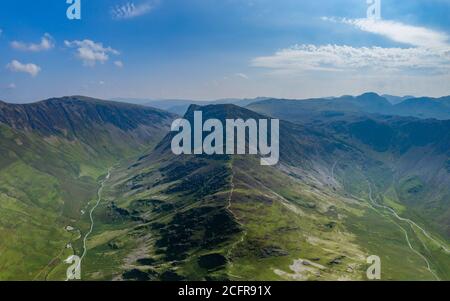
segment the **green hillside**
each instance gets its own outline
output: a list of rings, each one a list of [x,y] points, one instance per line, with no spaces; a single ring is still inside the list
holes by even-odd
[[[86,212],[90,201],[95,198],[99,179],[110,167],[151,147],[164,135],[173,116],[154,109],[129,106],[85,98],[73,97],[72,98],[54,99],[30,105],[10,105],[3,102],[0,106],[0,204],[0,280],[46,280],[54,267],[75,250],[66,245],[72,241],[75,245],[80,236],[89,226],[82,211]],[[71,231],[66,230],[67,226],[74,227]]]
[[[82,280],[365,280],[366,258],[375,254],[382,259],[382,280],[450,280],[450,257],[448,251],[448,139],[447,122],[366,115],[337,115],[310,122],[280,121],[280,163],[275,166],[261,166],[258,156],[174,156],[170,150],[171,134],[167,132],[173,115],[154,109],[77,97],[45,101],[31,105],[1,105],[0,148],[3,155],[0,159],[0,279],[65,280],[68,265],[62,261],[72,254],[82,256]],[[202,110],[204,119],[267,118],[259,113],[232,105],[190,106],[185,118],[192,119],[194,110]]]
[[[262,167],[255,156],[173,156],[170,151],[170,135],[163,139],[154,152],[142,157],[134,163],[117,169],[107,187],[107,197],[96,213],[97,227],[88,243],[89,252],[83,276],[88,279],[162,280],[363,280],[367,269],[366,258],[370,255],[380,255],[383,265],[383,280],[426,280],[449,279],[450,256],[441,248],[447,244],[433,229],[426,220],[416,219],[422,225],[426,225],[426,233],[407,221],[401,221],[379,204],[388,203],[400,211],[406,207],[390,196],[392,192],[384,190],[393,174],[389,168],[339,137],[282,121],[280,130],[282,162],[276,167]],[[192,107],[185,117],[190,118],[194,109],[203,111],[204,116],[219,118],[254,118],[263,117],[253,112],[233,106]]]

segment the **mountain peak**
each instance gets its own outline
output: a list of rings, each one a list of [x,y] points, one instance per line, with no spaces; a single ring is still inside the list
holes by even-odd
[[[387,99],[373,92],[368,92],[356,97],[355,99],[358,103],[358,106],[362,104],[368,106],[367,110],[371,111],[375,111],[374,110],[378,112],[382,109],[391,107],[392,105]]]
[[[364,93],[359,96],[356,97],[358,98],[383,98],[380,95],[374,92],[366,92],[368,93]]]

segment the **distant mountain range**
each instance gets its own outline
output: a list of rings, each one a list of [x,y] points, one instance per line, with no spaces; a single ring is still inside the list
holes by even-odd
[[[189,101],[153,102],[154,107],[169,105],[171,112],[146,106],[106,101],[77,96],[54,99],[26,105],[14,105],[0,102],[0,255],[0,279],[64,280],[68,265],[63,262],[69,255],[86,253],[82,266],[83,280],[364,280],[368,255],[378,255],[382,259],[382,280],[450,280],[450,256],[448,252],[450,237],[450,120],[444,120],[448,99],[414,98],[401,100],[368,93],[361,96],[306,100],[258,99],[250,100],[228,100],[222,104],[193,103]],[[170,123],[182,112],[185,118],[191,121],[194,111],[201,110],[205,119],[250,118],[280,118],[280,163],[275,166],[260,166],[258,155],[174,155],[171,151]],[[95,227],[87,213],[92,210]],[[91,225],[94,231],[86,238]]]
[[[345,114],[360,113],[371,113],[387,115],[410,116],[424,119],[431,118],[443,120],[450,119],[450,96],[438,98],[405,96],[401,97],[389,95],[385,95],[381,96],[375,93],[366,93],[359,96],[346,96],[298,100],[261,97],[253,99],[226,99],[211,101],[177,100],[155,100],[133,99],[113,99],[116,101],[122,101],[136,103],[161,109],[180,115],[184,114],[190,105],[233,104],[243,107],[255,108],[261,105],[266,107],[271,106],[270,111],[277,111],[276,107],[280,104],[283,109],[290,108],[295,109],[285,113],[290,114],[299,120],[302,118],[308,118],[312,112],[315,115],[320,114],[347,113]],[[307,112],[306,116],[301,112]]]
[[[422,118],[423,119],[431,118],[443,120],[450,119],[450,97],[434,98],[423,97],[421,98],[407,98],[400,102],[393,104],[386,98],[374,93],[367,93],[356,97],[350,96],[343,96],[338,98],[326,99],[293,100],[273,99],[268,99],[252,103],[247,107],[262,112],[272,113],[293,119],[297,121],[309,121],[317,116],[320,118],[324,116],[331,116],[337,114],[345,114],[347,115],[365,113]]]

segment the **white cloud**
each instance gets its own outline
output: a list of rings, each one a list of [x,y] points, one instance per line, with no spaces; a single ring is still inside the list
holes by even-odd
[[[267,68],[282,72],[329,71],[350,71],[359,70],[362,74],[374,71],[378,73],[382,71],[396,72],[423,71],[437,73],[450,71],[450,49],[416,48],[393,48],[371,47],[359,47],[332,45],[319,46],[311,45],[297,45],[290,48],[283,49],[270,56],[260,57],[253,59],[252,66],[257,67]]]
[[[121,54],[116,50],[110,47],[104,47],[102,43],[97,43],[91,40],[86,39],[82,41],[74,40],[76,41],[64,41],[65,45],[70,48],[77,48],[77,52],[76,56],[83,61],[83,64],[87,66],[95,66],[96,62],[104,63],[109,60],[109,54],[117,55]]]
[[[133,3],[135,2],[129,2],[124,4],[116,6],[113,8],[111,10],[112,17],[115,19],[129,19],[144,15],[144,14],[148,13],[153,9],[153,5],[149,2],[145,2],[138,4]]]
[[[396,42],[411,45],[407,48],[393,47],[389,48],[377,47],[355,47],[344,45],[298,45],[278,51],[273,55],[252,59],[252,66],[268,68],[280,73],[300,73],[306,71],[323,71],[332,72],[357,71],[363,75],[378,75],[388,72],[394,74],[441,74],[450,72],[450,46],[448,42],[449,37],[445,34],[422,27],[406,25],[395,21],[363,19],[352,19],[323,17],[322,20],[346,24],[353,26],[363,31],[380,35]]]
[[[18,41],[15,41],[11,42],[11,47],[18,50],[25,51],[37,52],[50,50],[50,49],[54,48],[55,43],[54,40],[50,34],[46,33],[45,33],[41,40],[39,44],[31,43],[26,43]]]
[[[398,22],[386,20],[360,19],[333,18],[323,17],[322,20],[346,24],[353,26],[363,31],[383,36],[393,41],[420,47],[435,48],[448,47],[449,36],[447,34],[422,27],[408,25]]]
[[[11,89],[16,89],[16,84],[14,83],[10,83],[7,87],[7,88],[13,90]]]
[[[6,67],[11,71],[16,72],[20,72],[27,73],[34,77],[37,76],[41,69],[40,67],[36,65],[31,63],[27,64],[23,64],[20,62],[16,60],[12,60]]]
[[[249,79],[249,78],[246,74],[242,73],[236,73],[235,76],[245,79]]]
[[[117,67],[122,68],[124,65],[122,61],[118,60],[113,63],[117,66]]]

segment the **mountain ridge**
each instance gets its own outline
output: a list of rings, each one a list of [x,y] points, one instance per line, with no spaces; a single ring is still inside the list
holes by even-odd
[[[0,205],[0,239],[5,250],[0,253],[0,279],[11,280],[39,280],[52,279],[52,274],[65,275],[63,271],[59,272],[56,265],[66,259],[78,246],[77,233],[81,234],[89,230],[85,214],[89,209],[90,201],[96,197],[98,183],[111,167],[153,147],[169,131],[171,121],[175,115],[151,108],[124,105],[101,101],[75,97],[47,100],[36,104],[18,105],[0,103]]]
[[[367,177],[375,182],[374,187],[383,190],[383,178],[388,174],[378,158],[364,157],[364,149],[357,145],[346,145],[342,137],[335,138],[333,133],[312,129],[303,125],[280,121],[280,143],[282,158],[276,167],[261,167],[256,156],[235,156],[173,155],[170,150],[170,133],[161,141],[155,151],[141,157],[134,163],[121,168],[113,178],[108,190],[108,203],[104,203],[97,216],[103,217],[105,232],[99,231],[94,234],[94,241],[109,233],[118,233],[114,220],[121,220],[127,225],[126,235],[116,234],[111,240],[92,251],[87,276],[93,279],[135,279],[165,280],[168,275],[177,280],[236,280],[240,279],[267,280],[279,280],[362,279],[367,254],[379,254],[388,269],[385,273],[391,279],[402,279],[406,274],[409,279],[429,279],[434,276],[426,270],[423,260],[414,253],[402,239],[404,235],[384,213],[372,211],[367,202],[356,199],[351,195],[358,195],[362,198],[368,197]],[[206,118],[222,119],[227,118],[260,118],[265,116],[233,105],[192,106],[184,117],[189,119],[194,110],[201,110]],[[108,265],[108,270],[115,270],[112,274],[96,275],[96,263],[104,252],[112,253],[111,259],[116,265]],[[414,263],[414,267],[399,258],[399,254]],[[138,252],[143,260],[130,260]],[[377,248],[373,241],[379,241],[383,248]],[[119,249],[111,249],[111,244]],[[311,270],[301,270],[312,266]],[[415,234],[409,229],[409,235]],[[440,253],[433,247],[433,252]]]
[[[162,118],[173,119],[175,115],[160,110],[147,107],[130,104],[125,104],[85,97],[71,96],[72,97],[52,98],[29,104],[10,104],[4,103],[0,105],[0,122],[1,122],[19,130],[28,129],[46,130],[51,133],[58,132],[58,129],[65,130],[72,130],[73,134],[77,129],[81,129],[83,123],[96,124],[101,124],[110,123],[124,130],[136,128],[138,123],[149,124],[156,118]]]

